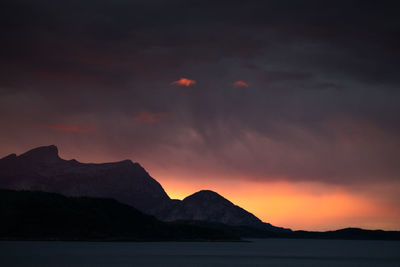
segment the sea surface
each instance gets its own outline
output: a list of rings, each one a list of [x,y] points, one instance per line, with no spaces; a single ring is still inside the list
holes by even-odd
[[[251,239],[250,242],[104,242],[62,242],[54,241],[50,242],[26,241],[0,241],[0,266],[4,267],[9,266],[101,266],[221,266],[354,266],[400,266],[400,241],[367,241],[333,240],[287,239]]]

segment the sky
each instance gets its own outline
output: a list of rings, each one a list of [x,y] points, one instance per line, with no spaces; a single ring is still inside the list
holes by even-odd
[[[181,199],[201,189],[214,190],[267,222],[292,229],[323,230],[350,227],[400,229],[400,22],[398,1],[287,1],[222,1],[101,0],[93,1],[2,0],[0,7],[0,156],[22,152],[38,146],[56,144],[63,158],[89,162],[117,161],[129,158],[141,164],[164,188],[170,197]]]

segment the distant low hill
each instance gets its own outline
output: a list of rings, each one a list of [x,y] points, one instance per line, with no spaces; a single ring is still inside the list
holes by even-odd
[[[300,231],[294,231],[289,234],[279,233],[278,235],[279,237],[300,238],[323,239],[338,239],[361,240],[400,240],[400,231],[391,231],[375,230],[371,230],[356,228],[344,228],[346,229],[341,229],[333,231],[320,232]]]
[[[24,191],[0,190],[0,239],[33,240],[123,240],[149,241],[172,240],[211,240],[232,241],[239,240],[239,236],[232,232],[226,231],[222,228],[218,229],[205,226],[185,223],[164,223],[151,216],[144,214],[136,209],[112,199],[107,199],[83,197],[67,197],[54,193]]]
[[[288,231],[290,230],[264,223],[254,215],[232,203],[218,194],[208,190],[198,192],[186,198],[182,201],[170,199],[160,184],[147,173],[145,169],[138,164],[128,160],[110,163],[92,164],[81,163],[75,160],[65,160],[59,157],[57,146],[51,145],[36,148],[20,155],[12,154],[0,159],[0,188],[16,190],[27,190],[53,192],[69,196],[83,196],[115,199],[122,203],[130,205],[147,214],[153,215],[162,221],[192,220],[226,224],[232,226],[243,226],[272,231]]]

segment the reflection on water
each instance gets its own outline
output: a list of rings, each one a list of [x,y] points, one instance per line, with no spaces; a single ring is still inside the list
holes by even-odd
[[[336,240],[304,240],[282,239],[255,239],[250,242],[158,242],[141,243],[121,242],[26,242],[0,241],[0,266],[400,266],[400,241],[358,241]]]

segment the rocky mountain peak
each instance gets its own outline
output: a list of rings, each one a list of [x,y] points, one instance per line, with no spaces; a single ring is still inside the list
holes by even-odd
[[[185,198],[183,201],[221,201],[228,202],[230,201],[226,199],[217,193],[213,191],[209,190],[201,190]]]

